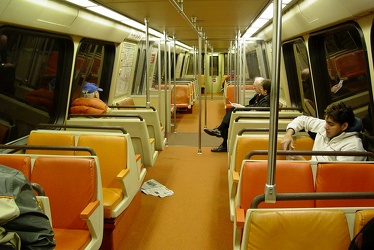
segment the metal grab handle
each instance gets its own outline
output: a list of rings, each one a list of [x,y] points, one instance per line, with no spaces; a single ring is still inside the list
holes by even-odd
[[[148,107],[143,105],[144,106],[138,105],[140,106],[134,105],[111,105],[107,107],[112,108],[142,108],[147,109],[149,108],[153,110],[154,111],[156,111],[156,108],[152,106]]]
[[[281,193],[275,194],[276,198],[276,201],[280,201],[301,200],[328,200],[351,199],[374,199],[374,192],[318,192],[316,193]],[[260,203],[265,201],[265,193],[257,196],[252,200],[250,208],[257,208]]]
[[[73,117],[79,117],[96,118],[102,118],[106,117],[111,118],[137,118],[141,121],[145,120],[139,115],[128,115],[122,114],[124,115],[116,114],[118,115],[112,114],[71,114],[68,116],[68,120],[69,119]]]
[[[42,128],[65,128],[63,129],[70,128],[75,128],[90,129],[109,130],[120,130],[123,134],[127,134],[127,132],[124,127],[118,126],[98,126],[80,125],[75,125],[57,124],[47,124],[41,123],[43,124],[38,124],[36,127],[37,129]]]
[[[94,150],[92,148],[83,146],[50,146],[30,145],[8,145],[0,144],[0,149],[5,149],[24,150],[51,150],[70,151],[85,151],[89,152],[92,156],[96,156],[96,154]]]
[[[374,153],[372,152],[360,151],[316,151],[296,150],[279,150],[275,153],[278,155],[316,155],[337,156],[365,156],[373,158],[374,157]],[[257,155],[268,155],[268,150],[253,150],[246,154],[245,159],[250,159],[252,156]]]

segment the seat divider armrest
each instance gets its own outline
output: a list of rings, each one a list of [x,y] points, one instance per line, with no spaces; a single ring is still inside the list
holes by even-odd
[[[129,174],[130,170],[129,169],[125,169],[123,170],[118,174],[116,178],[121,181],[122,180]]]
[[[89,218],[92,214],[98,207],[100,203],[100,202],[101,201],[97,200],[93,202],[90,202],[86,207],[82,212],[81,211],[80,218],[84,220],[90,219]]]
[[[245,220],[245,216],[244,209],[240,208],[241,207],[236,207],[236,222],[235,222],[237,227],[243,228],[244,226]]]

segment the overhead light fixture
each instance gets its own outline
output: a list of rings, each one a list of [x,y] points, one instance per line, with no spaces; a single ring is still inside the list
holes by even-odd
[[[102,6],[96,6],[92,7],[87,7],[87,9],[94,12],[99,14],[110,18],[117,21],[121,21],[127,19],[129,19],[120,14]]]
[[[273,3],[270,3],[266,8],[260,15],[248,28],[245,33],[242,37],[246,39],[250,38],[256,32],[269,22],[268,21],[272,19],[273,17]],[[284,9],[289,3],[293,1],[294,0],[282,0],[282,9]]]
[[[92,2],[88,0],[66,0],[66,1],[82,7],[86,7],[84,8],[89,7],[98,6],[97,4]]]

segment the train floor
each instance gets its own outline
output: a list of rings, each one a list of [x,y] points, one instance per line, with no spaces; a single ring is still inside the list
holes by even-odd
[[[147,170],[145,181],[153,179],[164,185],[175,193],[171,196],[162,198],[141,193],[141,206],[122,242],[123,249],[140,249],[144,250],[151,249],[173,250],[208,249],[232,249],[233,229],[233,224],[230,220],[229,213],[229,206],[227,172],[228,170],[227,153],[212,153],[210,149],[220,144],[222,139],[206,135],[202,130],[205,126],[211,128],[219,124],[225,112],[223,104],[222,94],[207,99],[208,114],[206,123],[204,118],[205,108],[205,97],[202,98],[202,108],[201,131],[199,134],[199,101],[195,102],[192,114],[178,114],[176,122],[176,133],[172,130],[167,137],[169,142],[165,150],[160,152],[155,165]],[[201,135],[201,143],[198,142]]]

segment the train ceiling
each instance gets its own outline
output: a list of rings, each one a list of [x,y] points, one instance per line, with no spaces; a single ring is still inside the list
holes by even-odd
[[[166,31],[168,36],[173,37],[177,40],[191,47],[195,46],[198,47],[198,35],[197,31],[201,30],[214,52],[227,52],[231,43],[235,44],[238,33],[242,35],[249,26],[268,4],[270,0],[96,0],[96,2],[122,14],[140,23],[144,23],[145,18],[147,18],[149,27],[162,33]],[[204,42],[201,47],[204,49]],[[183,9],[181,14],[179,9]],[[195,16],[196,22],[193,21]]]

